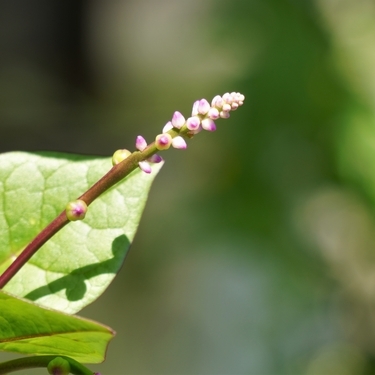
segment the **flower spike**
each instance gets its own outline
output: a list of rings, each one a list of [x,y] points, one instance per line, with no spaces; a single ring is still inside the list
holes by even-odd
[[[158,155],[154,153],[160,150],[167,150],[171,146],[178,149],[187,149],[187,144],[185,139],[191,138],[203,129],[212,132],[216,130],[216,125],[215,121],[221,118],[225,119],[230,117],[230,112],[235,110],[244,103],[245,96],[236,92],[228,92],[221,96],[217,95],[212,99],[211,104],[205,99],[201,99],[194,102],[191,117],[186,119],[179,111],[175,111],[171,120],[166,123],[162,130],[162,133],[157,135],[154,142],[148,146],[146,141],[142,136],[138,136],[136,140],[136,147],[141,153],[142,159],[137,158],[140,169],[146,173],[151,173],[152,169],[150,163],[160,163],[163,159]],[[113,164],[115,165],[129,156],[125,150],[120,150],[114,154]]]

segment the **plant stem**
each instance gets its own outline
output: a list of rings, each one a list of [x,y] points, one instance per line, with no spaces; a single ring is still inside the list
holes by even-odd
[[[0,289],[4,287],[9,281],[35,253],[40,247],[69,222],[64,211],[36,236],[26,247],[23,251],[4,272],[0,277]]]
[[[71,373],[75,375],[93,375],[94,373],[86,367],[81,364],[73,359],[68,357],[62,356],[55,356],[47,355],[45,356],[41,356],[25,357],[12,360],[0,363],[0,375],[7,374],[7,373],[17,371],[28,368],[46,368],[51,361],[57,357],[60,357],[64,359],[69,362],[70,368]]]
[[[97,198],[128,175],[138,167],[138,162],[145,160],[154,154],[158,151],[153,141],[143,152],[136,151],[120,163],[114,166],[99,180],[90,188],[77,199],[79,199],[84,201],[88,206]],[[55,234],[66,225],[69,221],[64,210],[27,245],[23,251],[4,272],[0,277],[0,290],[4,287],[24,265],[40,248],[44,244]]]

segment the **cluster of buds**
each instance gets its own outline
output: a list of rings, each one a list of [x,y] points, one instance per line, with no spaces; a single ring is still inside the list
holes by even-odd
[[[187,119],[178,111],[174,112],[171,120],[162,128],[162,133],[157,135],[155,140],[152,144],[148,145],[145,139],[141,136],[137,136],[135,147],[142,152],[148,149],[154,151],[152,155],[146,158],[138,163],[140,169],[146,173],[150,173],[152,169],[150,163],[157,163],[163,160],[160,156],[154,153],[160,150],[166,150],[171,146],[178,149],[186,149],[187,145],[184,138],[191,138],[202,130],[211,131],[215,131],[216,127],[215,120],[221,118],[226,119],[230,117],[230,112],[236,109],[243,104],[245,97],[238,92],[227,93],[222,96],[216,95],[210,103],[205,99],[197,100],[193,105],[191,116]],[[115,152],[112,160],[114,165],[119,163],[132,153],[127,150],[119,150]]]

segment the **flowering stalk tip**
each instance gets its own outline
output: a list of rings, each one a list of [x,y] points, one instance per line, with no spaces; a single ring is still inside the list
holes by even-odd
[[[186,138],[191,138],[202,130],[204,130],[212,132],[216,130],[216,125],[215,121],[221,118],[225,119],[230,117],[230,112],[235,110],[244,103],[245,96],[236,92],[226,93],[223,96],[217,95],[212,99],[211,104],[205,99],[195,101],[192,108],[191,117],[186,119],[178,110],[174,112],[171,120],[166,123],[162,130],[162,133],[157,135],[154,142],[148,146],[146,139],[139,135],[136,139],[135,148],[141,152],[141,161],[138,157],[138,165],[140,169],[146,173],[151,173],[152,169],[150,163],[157,163],[163,160],[156,152],[160,150],[167,150],[171,146],[178,149],[187,149]],[[113,165],[117,164],[129,156],[130,152],[126,150],[117,150],[113,157]]]

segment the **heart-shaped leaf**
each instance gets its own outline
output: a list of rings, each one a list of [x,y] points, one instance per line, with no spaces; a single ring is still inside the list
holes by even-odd
[[[108,343],[113,337],[115,333],[109,328],[92,321],[40,307],[31,302],[19,299],[0,291],[0,350],[19,353],[39,355],[62,355],[70,357],[79,362],[88,363],[98,363],[104,360]]]
[[[5,287],[5,291],[35,301],[39,304],[69,313],[75,313],[96,299],[110,283],[118,271],[136,232],[151,184],[162,164],[154,164],[152,174],[146,174],[138,169],[133,172],[121,182],[106,192],[91,204],[84,220],[69,223],[42,247]],[[65,154],[51,153],[41,153],[35,154],[19,152],[0,154],[0,274],[19,255],[27,244],[50,222],[65,208],[67,203],[77,198],[109,170],[112,166],[110,158],[96,158]]]

